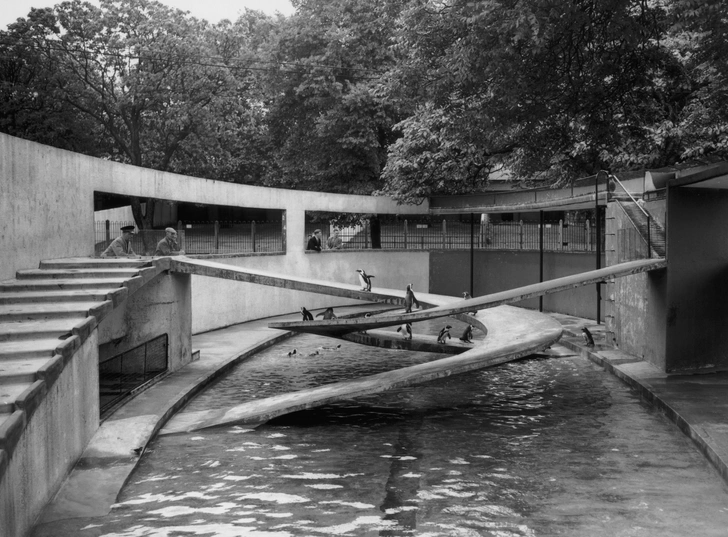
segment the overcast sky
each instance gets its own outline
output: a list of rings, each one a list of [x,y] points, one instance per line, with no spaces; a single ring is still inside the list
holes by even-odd
[[[270,14],[277,12],[287,15],[293,14],[293,8],[289,0],[160,0],[163,4],[190,12],[195,17],[205,19],[211,22],[217,22],[224,18],[235,20],[239,12],[246,7]],[[38,8],[54,6],[63,0],[0,0],[0,28],[5,29],[9,23],[13,22],[19,17],[26,17],[32,7]],[[98,0],[89,0],[94,4],[98,4]]]

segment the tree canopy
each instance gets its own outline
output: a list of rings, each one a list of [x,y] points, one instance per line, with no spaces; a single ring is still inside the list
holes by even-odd
[[[31,12],[0,33],[0,131],[68,149],[141,166],[227,181],[334,192],[387,194],[404,203],[418,203],[433,194],[466,193],[484,189],[496,173],[535,185],[552,185],[604,169],[622,171],[728,157],[728,17],[722,0],[493,0],[295,0],[296,12],[288,18],[247,10],[236,20],[211,24],[152,0],[101,0],[100,7],[75,0]]]

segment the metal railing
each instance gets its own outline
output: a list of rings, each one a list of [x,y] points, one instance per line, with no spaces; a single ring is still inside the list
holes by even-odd
[[[102,416],[119,402],[132,394],[145,384],[167,371],[168,363],[168,344],[167,335],[165,334],[134,348],[100,363],[99,369],[100,408]]]
[[[213,221],[211,222],[179,222],[175,227],[178,233],[178,246],[187,254],[221,254],[259,252],[284,252],[282,222],[225,222]],[[95,222],[95,254],[100,255],[121,232],[121,226],[134,225],[134,222],[114,222],[106,220]],[[164,229],[153,229],[151,230],[138,230],[132,240],[132,248],[138,255],[153,255],[157,244],[166,235]]]
[[[635,207],[637,207],[646,219],[646,231],[647,235],[646,239],[647,245],[647,254],[648,258],[652,258],[652,239],[651,237],[652,217],[626,188],[616,176],[610,174],[609,178],[613,183],[621,188],[627,195]],[[638,223],[634,222],[632,223],[635,225]]]
[[[451,249],[470,249],[472,239],[472,247],[479,249],[506,250],[540,250],[539,222],[528,222],[476,223],[471,227],[469,222],[449,220],[432,220],[422,221],[406,219],[404,220],[380,221],[380,248],[385,249],[415,249],[428,250]],[[596,250],[596,230],[589,220],[576,223],[559,220],[544,224],[544,249],[551,251],[591,252]],[[370,224],[366,223],[359,226],[345,227],[339,228],[339,234],[342,240],[342,249],[369,249],[373,248]],[[328,240],[332,231],[324,224],[308,223],[306,227],[306,242],[315,229],[321,229],[323,249],[327,249]],[[601,236],[602,244],[605,236]]]

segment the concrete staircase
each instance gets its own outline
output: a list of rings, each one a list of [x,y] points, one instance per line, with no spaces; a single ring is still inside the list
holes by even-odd
[[[18,271],[14,280],[0,282],[0,474],[4,469],[3,461],[11,453],[30,415],[76,351],[102,319],[132,293],[160,272],[148,260],[134,259],[104,259],[74,258],[41,262],[39,269]]]
[[[627,199],[617,199],[618,203],[647,244],[648,238],[654,256],[664,258],[666,255],[666,234],[664,229],[654,217],[648,219],[643,211],[634,201]]]

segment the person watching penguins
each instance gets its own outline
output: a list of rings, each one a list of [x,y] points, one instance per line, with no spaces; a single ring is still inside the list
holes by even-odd
[[[154,252],[154,256],[171,256],[184,255],[184,251],[181,251],[177,242],[177,231],[173,228],[169,227],[165,229],[165,237],[159,241]]]
[[[342,249],[343,242],[340,236],[339,228],[335,228],[331,237],[330,236],[327,242],[328,249]]]
[[[131,243],[134,233],[135,226],[131,225],[120,227],[121,235],[113,240],[109,247],[101,253],[101,258],[118,257],[139,257],[133,250]]]
[[[311,237],[309,238],[306,249],[308,251],[312,251],[321,252],[321,229],[316,229]]]

